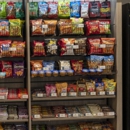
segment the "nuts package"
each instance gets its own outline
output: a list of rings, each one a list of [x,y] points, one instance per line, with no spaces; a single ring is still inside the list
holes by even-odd
[[[15,17],[15,3],[13,2],[8,2],[7,5],[6,10],[7,8],[7,19],[14,19]]]
[[[12,75],[12,62],[8,61],[2,61],[2,72],[5,72],[6,74],[6,78],[11,77],[12,77],[13,73]]]
[[[38,17],[38,3],[36,2],[29,2],[29,7],[30,17]]]
[[[11,19],[9,20],[10,24],[10,36],[22,36],[22,21],[19,19]]]
[[[103,1],[105,2],[101,2],[100,15],[102,17],[110,17],[111,15],[111,2],[109,1]]]
[[[20,19],[24,17],[23,5],[22,2],[15,2],[15,6],[16,14],[15,13],[17,19],[18,17]]]
[[[0,20],[0,36],[9,36],[9,21],[7,20]]]
[[[18,93],[17,89],[9,89],[8,92],[8,99],[18,99]]]
[[[90,2],[90,9],[89,16],[92,17],[100,17],[100,2],[98,1],[93,1],[95,2]]]
[[[73,47],[74,49],[74,54],[77,55],[86,55],[86,38],[81,38],[83,39],[75,39],[75,43]]]
[[[71,60],[72,69],[75,71],[75,74],[81,74],[82,73],[83,65],[83,60]]]
[[[84,18],[89,18],[89,2],[83,1],[81,1],[81,17]]]
[[[45,51],[44,42],[37,41],[33,41],[33,56],[45,56]]]
[[[64,38],[60,39],[58,43],[60,47],[61,51],[60,49],[60,53],[61,57],[63,55],[74,55],[74,51],[73,47],[75,42],[75,38]]]
[[[19,41],[13,41],[11,44],[10,51],[11,57],[24,57],[25,55],[25,42]]]
[[[7,40],[3,41],[0,41],[0,57],[10,57],[11,56],[10,49],[11,44],[11,40]]]
[[[39,17],[47,17],[48,9],[48,3],[43,1],[39,1],[41,2],[38,2],[38,7]]]
[[[6,10],[7,2],[3,1],[1,1],[0,4],[1,5],[0,16],[2,18],[6,18]]]
[[[41,60],[33,60],[35,61],[31,61],[31,67],[33,71],[37,71],[42,70],[43,67],[42,64],[43,61]]]
[[[68,60],[63,60],[59,61],[59,66],[60,70],[71,70],[71,68],[70,61]]]
[[[59,15],[58,13],[59,18],[69,18],[70,16],[70,0],[63,0],[65,1],[61,0],[59,1],[58,2],[58,11]]]
[[[58,51],[57,53],[58,48],[57,43],[57,39],[45,39],[46,49],[46,54],[49,55],[58,55]]]
[[[58,16],[58,2],[54,1],[52,2],[48,2],[48,18],[57,18]]]
[[[13,62],[13,77],[23,77],[24,75],[24,62]]]
[[[43,33],[43,35],[56,35],[56,30],[57,20],[44,20],[42,27]]]
[[[80,16],[80,3],[81,5],[80,1],[71,1],[70,4],[70,17],[75,17],[79,18]]]
[[[42,19],[38,19],[36,20],[31,20],[32,26],[32,35],[43,35],[42,23]]]

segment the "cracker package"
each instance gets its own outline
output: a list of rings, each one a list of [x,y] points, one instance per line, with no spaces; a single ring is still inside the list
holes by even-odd
[[[23,77],[24,75],[24,62],[13,62],[13,77]]]
[[[9,36],[9,21],[7,20],[0,20],[0,36]]]

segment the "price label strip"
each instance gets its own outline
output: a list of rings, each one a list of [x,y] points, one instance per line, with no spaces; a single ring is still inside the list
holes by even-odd
[[[105,91],[102,91],[97,94],[102,96],[105,95]]]
[[[75,92],[69,92],[69,96],[77,96],[77,93]]]
[[[23,100],[24,99],[28,99],[28,95],[22,95]]]
[[[85,92],[79,92],[79,96],[86,96],[88,94]]]
[[[37,97],[43,97],[43,93],[39,93],[38,92]]]
[[[108,112],[107,115],[110,116],[114,116],[115,114],[115,112]]]
[[[67,93],[61,93],[61,97],[66,97],[67,95]]]
[[[59,114],[60,119],[61,118],[65,118],[66,116],[66,114]]]
[[[96,92],[90,92],[89,95],[94,96],[96,95]]]
[[[97,116],[104,116],[104,113],[103,112],[99,112],[98,111]]]
[[[85,113],[85,116],[92,116],[92,114],[90,113]]]
[[[39,115],[34,115],[34,118],[37,119],[41,118],[41,116]]]
[[[79,117],[79,113],[73,113],[73,117]]]
[[[51,97],[57,97],[57,93],[51,93]]]
[[[114,91],[110,91],[106,93],[109,95],[115,95],[115,92]]]

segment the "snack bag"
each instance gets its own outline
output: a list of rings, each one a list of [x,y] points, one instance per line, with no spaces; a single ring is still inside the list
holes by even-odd
[[[34,41],[33,44],[33,56],[45,56],[45,51],[44,42]]]
[[[98,1],[93,1],[95,2],[90,2],[90,9],[89,16],[92,17],[100,17],[100,2]]]
[[[11,40],[6,40],[4,41],[0,41],[0,57],[10,57],[11,56],[10,53]]]
[[[22,99],[21,98],[24,98],[25,99],[24,97],[28,97],[28,92],[27,92],[27,89],[24,88],[20,88],[18,89],[18,98]],[[27,99],[27,98],[26,99]]]
[[[97,82],[95,83],[96,91],[97,93],[101,92],[105,90],[104,85],[104,83],[102,82]]]
[[[1,2],[0,3],[0,17],[2,18],[6,18],[6,10],[7,2],[3,2],[5,1]]]
[[[105,1],[101,3],[100,14],[101,17],[110,17],[111,15],[111,2],[109,1]]]
[[[78,92],[78,86],[74,84],[69,84],[67,88],[67,92]]]
[[[60,70],[71,70],[71,68],[70,61],[66,60],[63,60],[59,61],[59,66]]]
[[[42,21],[42,19],[38,19],[36,20],[31,20],[32,26],[32,35],[43,35]]]
[[[29,6],[30,17],[38,17],[38,3],[36,2],[31,2],[30,1]]]
[[[23,77],[24,75],[24,62],[13,62],[13,77]]]
[[[57,83],[55,84],[57,91],[58,96],[61,96],[61,93],[67,93],[67,89],[68,83],[64,82],[65,83]]]
[[[55,62],[53,61],[47,61],[49,62],[43,61],[43,70],[52,70],[50,71],[54,70],[55,64]]]
[[[8,99],[18,99],[18,93],[17,89],[9,89],[8,92]]]
[[[43,66],[42,65],[42,60],[35,60],[30,62],[31,64],[31,66],[33,71],[37,71],[42,70]]]
[[[41,2],[38,2],[39,16],[40,17],[47,17],[48,9],[48,3],[43,1],[39,1]]]
[[[73,17],[79,18],[80,16],[80,3],[81,5],[80,1],[71,1],[70,4],[70,16]]]
[[[9,36],[9,21],[7,20],[0,20],[0,36]]]
[[[89,2],[82,1],[81,4],[81,17],[84,18],[89,18]]]
[[[19,19],[11,19],[9,20],[10,24],[10,36],[22,36],[22,21]]]
[[[95,82],[93,81],[86,81],[86,86],[87,92],[94,92],[95,90]]]
[[[48,2],[48,18],[57,18],[58,16],[58,2],[54,1],[52,2]]]
[[[15,17],[15,6],[14,2],[8,2],[7,5],[6,9],[7,7],[7,19],[14,19]]]
[[[6,74],[6,78],[11,77],[12,77],[13,73],[12,75],[12,62],[8,61],[2,61],[2,72],[5,72]]]
[[[20,19],[24,17],[23,5],[22,2],[15,2],[15,6],[16,14],[15,13],[16,18],[19,18]]]
[[[58,13],[60,18],[69,18],[70,16],[70,0],[59,0],[58,3]]]

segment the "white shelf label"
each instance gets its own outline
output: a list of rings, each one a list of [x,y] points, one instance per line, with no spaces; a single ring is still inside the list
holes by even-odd
[[[34,115],[34,118],[37,119],[41,118],[41,116],[39,115]]]
[[[106,66],[100,66],[97,68],[102,69],[106,69]]]
[[[96,96],[96,92],[90,92],[90,95],[94,96],[95,94]]]
[[[64,114],[59,114],[59,117],[63,118],[67,116]]]
[[[103,112],[99,112],[98,111],[97,116],[104,116]]]
[[[79,117],[79,114],[77,113],[73,113],[73,117]]]
[[[51,93],[51,97],[56,97],[57,95],[57,93]]]
[[[114,95],[116,93],[113,91],[109,91],[108,94],[110,95]]]
[[[43,93],[39,93],[38,92],[37,97],[43,97]]]
[[[77,96],[77,93],[75,92],[69,92],[69,95],[72,96]]]
[[[106,44],[100,44],[100,48],[106,48]]]
[[[110,116],[114,116],[115,114],[115,112],[108,112],[109,117]]]
[[[86,96],[86,92],[81,92],[80,95],[82,96]]]
[[[11,47],[10,46],[9,51],[16,51],[16,47]]]
[[[67,96],[67,93],[61,93],[62,98],[63,97]]]
[[[79,28],[83,28],[84,26],[84,24],[79,24],[77,25]]]
[[[79,45],[73,45],[73,49],[79,49]]]
[[[0,96],[0,99],[5,99],[5,96]]]
[[[90,113],[85,113],[85,116],[92,116],[92,114]]]
[[[28,97],[28,95],[22,95],[22,98],[27,99]]]
[[[48,28],[48,25],[42,25],[42,28],[46,28],[44,29]]]
[[[105,95],[105,91],[101,91],[100,93],[99,91],[99,95]]]

